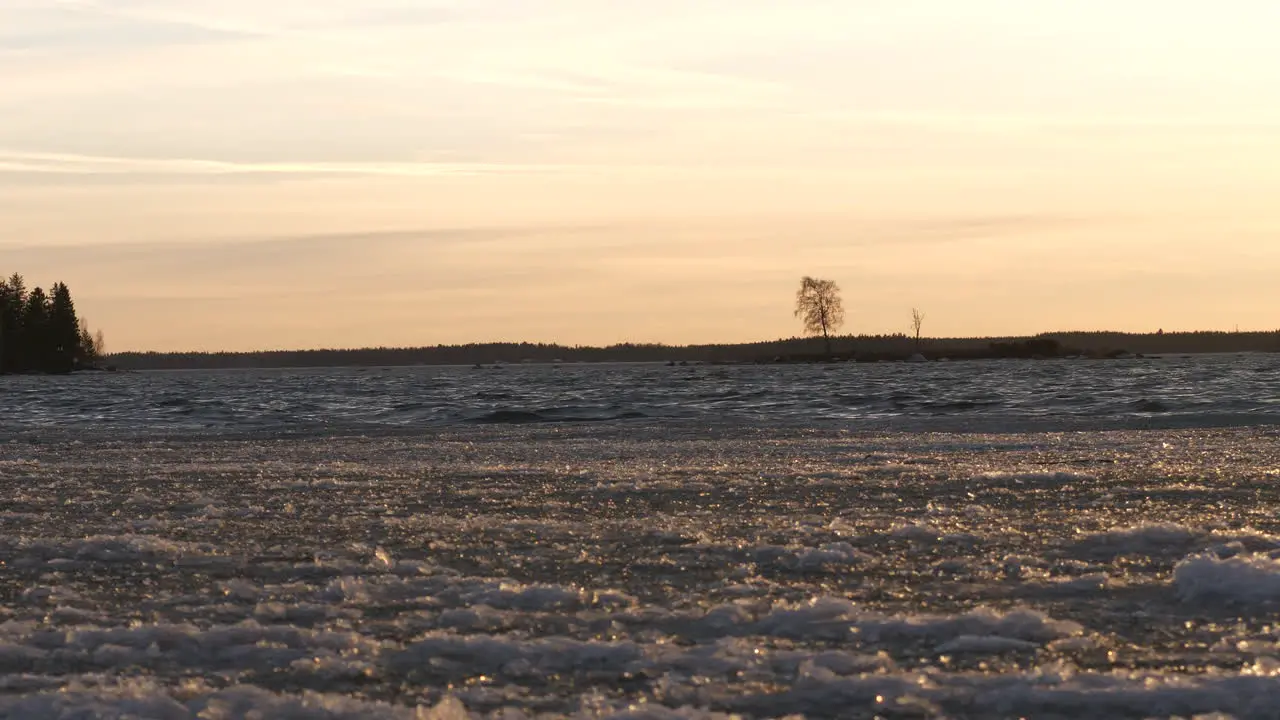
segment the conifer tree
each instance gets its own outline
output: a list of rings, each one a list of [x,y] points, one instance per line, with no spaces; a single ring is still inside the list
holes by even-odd
[[[75,369],[79,354],[80,336],[80,328],[69,288],[63,283],[56,283],[52,289],[52,296],[49,303],[47,349],[48,355],[48,363],[43,369],[48,372],[69,373]]]
[[[26,371],[41,371],[47,367],[50,359],[49,344],[49,300],[43,289],[37,286],[28,296],[23,315],[24,356],[20,363],[20,369]]]
[[[0,374],[18,372],[68,373],[87,365],[101,356],[103,343],[100,331],[96,336],[88,332],[87,325],[78,319],[69,286],[61,282],[54,284],[48,293],[39,287],[28,292],[24,278],[18,273],[0,280]]]
[[[27,300],[25,282],[21,275],[15,273],[8,280],[0,282],[0,372],[12,372],[18,370],[26,343],[23,332],[22,321]]]

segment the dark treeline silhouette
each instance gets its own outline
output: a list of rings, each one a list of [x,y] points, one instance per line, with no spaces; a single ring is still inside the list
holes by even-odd
[[[756,343],[673,346],[658,344],[621,344],[604,347],[592,347],[526,343],[493,343],[410,348],[376,348],[253,352],[119,353],[109,356],[112,363],[122,369],[201,369],[432,365],[460,365],[533,362],[770,362],[780,359],[812,359],[826,356],[823,337],[783,339]],[[1025,358],[1084,354],[1106,357],[1124,351],[1133,353],[1280,352],[1280,332],[1198,332],[1143,334],[1100,332],[1061,332],[1028,337],[973,338],[922,338],[918,340],[905,334],[831,337],[835,356],[848,360],[904,359],[918,351],[932,358],[962,359],[984,357]]]
[[[65,373],[91,366],[100,354],[102,347],[101,334],[94,336],[77,316],[69,287],[62,283],[55,283],[48,292],[39,287],[28,290],[24,278],[18,273],[0,281],[0,373]]]
[[[1103,331],[1086,332],[1073,331],[1044,333],[1042,337],[1051,337],[1068,346],[1113,350],[1122,349],[1135,353],[1151,354],[1174,353],[1280,352],[1280,331],[1256,331],[1236,332],[1218,331],[1162,332],[1142,334],[1132,334]]]

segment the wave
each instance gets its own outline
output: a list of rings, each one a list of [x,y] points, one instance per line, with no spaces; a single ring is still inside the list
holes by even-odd
[[[75,376],[68,378],[7,376],[0,379],[7,412],[0,420],[0,433],[49,432],[52,426],[74,432],[296,432],[317,427],[341,433],[457,425],[503,425],[634,421],[693,422],[711,426],[739,423],[977,431],[1027,428],[1208,427],[1280,424],[1280,373],[1256,371],[1276,367],[1275,357],[1252,357],[1172,359],[1153,364],[1056,363],[1051,365],[959,363],[921,367],[889,364],[779,367],[747,366],[669,374],[646,366],[582,366],[558,370],[529,368],[519,373],[476,373],[450,368],[405,368],[365,373],[352,369]]]

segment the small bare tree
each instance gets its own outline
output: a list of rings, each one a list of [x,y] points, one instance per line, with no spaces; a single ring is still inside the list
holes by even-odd
[[[79,339],[81,360],[88,364],[101,360],[105,357],[105,338],[103,333],[100,329],[95,332],[90,331],[87,319],[81,318],[79,322]]]
[[[797,294],[795,315],[802,319],[806,332],[813,335],[820,334],[824,338],[827,356],[832,352],[830,334],[843,324],[844,314],[839,286],[833,281],[804,276]]]
[[[915,343],[915,348],[917,353],[920,351],[921,329],[926,315],[919,310],[913,307],[912,312],[912,327],[914,331]]]

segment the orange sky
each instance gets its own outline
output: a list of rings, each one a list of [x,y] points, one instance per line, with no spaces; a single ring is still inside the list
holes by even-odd
[[[927,335],[1017,334],[1056,329],[1272,329],[1280,301],[1280,52],[1280,5],[1259,0],[1224,4],[903,0],[617,2],[601,0],[427,2],[344,0],[268,3],[239,0],[0,1],[0,272],[22,271],[33,285],[67,281],[84,316],[106,332],[110,349],[237,349],[429,344],[497,340],[577,343],[746,341],[798,334],[790,303],[802,274],[833,278],[844,287],[849,332],[906,332],[913,305],[927,312]]]

